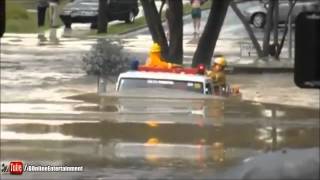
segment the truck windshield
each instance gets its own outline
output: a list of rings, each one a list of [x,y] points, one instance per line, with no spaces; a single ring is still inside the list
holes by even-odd
[[[172,89],[199,93],[203,94],[203,85],[201,82],[183,81],[168,80],[154,79],[140,79],[126,78],[122,78],[119,85],[118,90],[119,91],[120,91],[143,88],[143,89],[150,88],[157,88]]]

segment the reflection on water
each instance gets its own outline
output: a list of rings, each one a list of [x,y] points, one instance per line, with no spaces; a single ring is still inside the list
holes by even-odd
[[[51,123],[55,120],[2,119],[1,134],[1,144],[2,160],[7,161],[18,158],[26,161],[77,164],[84,165],[89,169],[102,169],[106,167],[119,168],[142,168],[153,167],[211,169],[215,170],[226,168],[241,162],[249,157],[280,149],[299,149],[319,147],[319,115],[317,110],[290,107],[265,104],[257,104],[250,102],[234,102],[226,100],[215,100],[213,101],[204,101],[199,107],[206,112],[202,114],[178,113],[174,114],[158,113],[119,113],[114,120],[108,121],[108,117],[101,118],[94,121],[61,121],[57,123]],[[97,111],[91,105],[89,109],[81,108],[81,111]],[[180,104],[177,101],[176,105],[188,107],[190,104],[184,102]]]

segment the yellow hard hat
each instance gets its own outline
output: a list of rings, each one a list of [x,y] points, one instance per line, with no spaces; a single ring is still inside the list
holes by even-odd
[[[151,50],[149,50],[153,53],[154,52],[161,52],[161,48],[159,44],[157,43],[153,43],[151,47]]]
[[[222,66],[226,66],[226,61],[224,57],[217,57],[216,59],[215,57],[214,63],[217,64],[221,65]]]

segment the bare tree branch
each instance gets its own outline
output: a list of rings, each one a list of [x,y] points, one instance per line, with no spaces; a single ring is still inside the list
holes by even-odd
[[[166,2],[166,0],[161,0],[162,3],[161,4],[159,12],[160,17],[162,17],[162,14],[163,8]]]
[[[269,4],[267,12],[266,24],[264,30],[263,47],[263,56],[266,57],[269,55],[270,51],[270,36],[272,29],[272,25],[273,13],[275,5],[274,1],[273,0],[269,0]]]
[[[259,57],[262,57],[263,55],[263,53],[260,45],[252,29],[249,24],[246,20],[246,19],[237,6],[235,2],[231,2],[231,7],[235,13],[239,18],[244,26],[253,44]]]
[[[274,39],[273,37],[274,44],[273,42],[274,50],[274,57],[277,59],[279,59],[278,52],[279,45],[278,36],[278,28],[279,12],[279,0],[273,0],[275,1],[275,5],[273,17],[273,24],[274,22],[273,30]]]
[[[292,6],[289,10],[288,15],[287,13],[286,24],[285,29],[283,35],[282,40],[281,40],[277,54],[277,56],[281,56],[280,55],[283,48],[284,43],[288,32],[289,19],[292,13],[294,7],[297,1],[298,0],[293,0],[293,2]]]

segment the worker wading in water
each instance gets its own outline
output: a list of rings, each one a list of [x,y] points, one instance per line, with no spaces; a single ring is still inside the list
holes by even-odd
[[[211,70],[210,70],[206,72],[207,76],[208,76],[212,79],[214,87],[213,86],[215,94],[219,94],[223,91],[221,90],[226,87],[226,81],[225,70],[224,72],[226,65],[226,61],[224,57],[217,57],[216,59],[215,57],[214,63],[212,66]]]

